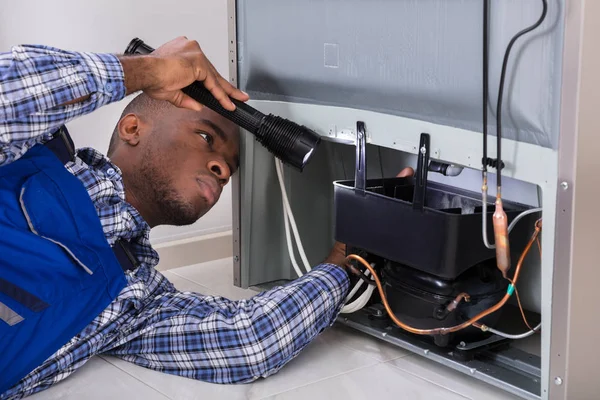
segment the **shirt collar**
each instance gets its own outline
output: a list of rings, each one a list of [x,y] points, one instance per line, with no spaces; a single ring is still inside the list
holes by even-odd
[[[120,211],[125,227],[114,233],[120,238],[131,241],[132,244],[140,246],[140,253],[145,262],[153,266],[157,264],[158,260],[158,256],[151,247],[149,238],[150,228],[137,209],[127,202],[125,196],[125,190],[122,177],[122,171],[104,155],[96,150],[91,148],[83,148],[78,149],[77,156],[95,172],[99,177],[107,179],[111,181],[113,185],[115,193],[119,200]]]

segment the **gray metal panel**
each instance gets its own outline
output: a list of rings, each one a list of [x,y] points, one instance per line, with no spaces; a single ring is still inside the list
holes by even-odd
[[[594,301],[590,301],[597,292],[600,279],[600,270],[597,266],[598,252],[598,228],[600,221],[595,191],[598,183],[598,151],[600,140],[597,131],[600,57],[597,51],[597,39],[600,32],[597,22],[600,17],[600,3],[596,1],[570,0],[567,21],[564,88],[559,167],[559,179],[565,182],[558,194],[557,205],[555,276],[552,292],[552,329],[550,355],[550,381],[549,394],[551,399],[598,399],[600,391],[600,381],[597,376],[600,369],[600,348],[596,344],[600,326]]]
[[[239,0],[238,4],[240,85],[256,100],[290,101],[341,106],[388,113],[481,132],[482,0],[378,0],[374,1],[354,0]],[[541,29],[516,43],[512,53],[506,89],[503,130],[505,137],[556,149],[558,141],[558,116],[560,108],[560,91],[563,0],[550,0],[548,16]],[[541,1],[504,0],[492,2],[490,44],[490,126],[493,127],[500,70],[506,45],[513,35],[536,20],[541,13]]]
[[[232,237],[233,271],[234,285],[242,286],[242,276],[240,260],[241,252],[241,195],[241,181],[240,176],[241,172],[237,172],[231,179],[232,191]],[[228,28],[229,69],[229,79],[232,84],[237,86],[237,35],[236,0],[227,0]]]

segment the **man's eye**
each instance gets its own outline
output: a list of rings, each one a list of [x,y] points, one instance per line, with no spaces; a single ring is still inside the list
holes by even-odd
[[[203,132],[199,132],[199,135],[203,137],[210,146],[213,143],[213,139],[211,135]]]

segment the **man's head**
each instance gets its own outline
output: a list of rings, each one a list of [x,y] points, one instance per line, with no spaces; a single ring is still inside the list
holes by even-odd
[[[237,126],[206,107],[200,112],[176,107],[165,101],[154,100],[142,93],[132,100],[124,111],[113,133],[108,153],[109,158],[122,170],[127,199],[138,210],[150,226],[163,225],[191,225],[212,208],[220,196],[222,190],[239,166],[239,136]]]

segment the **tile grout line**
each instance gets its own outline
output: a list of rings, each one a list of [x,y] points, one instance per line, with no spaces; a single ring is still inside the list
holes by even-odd
[[[126,374],[131,377],[148,387],[150,388],[161,395],[170,400],[174,400],[174,399],[152,386],[148,384],[144,381],[122,368],[110,361],[106,358],[100,354],[99,358]],[[121,361],[128,362],[124,360],[123,360]]]
[[[282,391],[270,394],[270,395],[258,398],[255,398],[255,400],[262,400],[266,399],[295,390],[322,382],[341,376],[363,369],[367,368],[371,368],[380,364],[385,364],[382,362],[377,362],[373,364],[351,369],[347,371],[339,373],[320,379],[304,384],[299,385]],[[248,397],[249,400],[252,400],[252,398]]]

